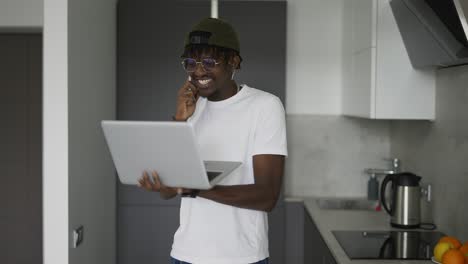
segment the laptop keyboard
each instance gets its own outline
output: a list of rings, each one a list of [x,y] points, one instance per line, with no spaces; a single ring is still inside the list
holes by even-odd
[[[208,171],[207,174],[209,181],[211,181],[215,178],[221,174],[222,174],[222,172],[218,172]]]

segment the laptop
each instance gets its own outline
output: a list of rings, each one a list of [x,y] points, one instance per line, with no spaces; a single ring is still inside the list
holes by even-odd
[[[162,183],[167,186],[194,189],[210,189],[240,166],[242,162],[232,161],[202,161],[192,125],[187,122],[159,122],[137,121],[117,121],[103,120],[101,124],[107,143],[110,152],[120,180],[123,184],[136,185],[145,170],[151,175],[152,170],[157,172]]]

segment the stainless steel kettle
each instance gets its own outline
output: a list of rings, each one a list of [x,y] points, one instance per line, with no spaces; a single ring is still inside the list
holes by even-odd
[[[384,179],[381,186],[380,199],[383,207],[391,216],[391,224],[393,227],[404,228],[418,228],[420,225],[420,203],[421,191],[419,183],[422,178],[412,173],[404,172],[406,173],[388,174]],[[388,183],[392,183],[392,191],[390,196],[392,201],[390,206],[388,205],[385,194]]]

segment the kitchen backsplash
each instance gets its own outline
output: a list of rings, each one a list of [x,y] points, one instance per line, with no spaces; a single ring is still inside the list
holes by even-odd
[[[390,157],[390,121],[379,121],[338,116],[318,115],[294,115],[288,114],[287,119],[288,145],[289,156],[286,163],[285,180],[284,179],[285,192],[286,196],[337,196],[341,197],[354,196],[366,196],[368,176],[363,173],[364,168],[369,167],[386,168],[388,163],[383,159]]]
[[[419,121],[396,121],[391,124],[391,154],[400,157],[403,161],[403,165],[406,170],[410,170],[423,177],[423,182],[433,184],[433,195],[432,214],[436,224],[440,226],[444,231],[468,241],[468,99],[468,66],[441,69],[437,73],[436,104],[436,118],[435,122]]]

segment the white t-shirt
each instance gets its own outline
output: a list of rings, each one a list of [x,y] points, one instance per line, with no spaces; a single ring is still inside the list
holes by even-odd
[[[221,181],[219,185],[238,185],[254,183],[253,167],[253,156],[259,154],[268,154],[287,155],[285,116],[284,109],[280,100],[272,94],[243,85],[241,90],[235,95],[225,100],[216,102],[209,101],[205,98],[199,98],[194,115],[189,120],[194,126],[202,158],[206,160],[239,161],[243,163],[241,167]],[[268,221],[266,212],[235,207],[215,202],[201,197],[194,198],[182,198],[180,213],[180,225],[174,236],[171,256],[179,260],[196,264],[242,264],[253,263],[269,257],[268,248]]]

